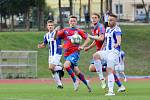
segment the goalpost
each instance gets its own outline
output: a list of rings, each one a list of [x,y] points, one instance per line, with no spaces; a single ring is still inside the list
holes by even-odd
[[[1,50],[0,53],[0,78],[3,79],[9,79],[13,78],[11,79],[18,78],[37,78],[37,51],[15,51],[5,50]]]

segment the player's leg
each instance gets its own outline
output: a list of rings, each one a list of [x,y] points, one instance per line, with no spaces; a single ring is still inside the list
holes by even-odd
[[[127,80],[124,70],[125,66],[124,63],[124,59],[120,64],[120,70],[119,68],[120,73],[120,77],[124,79],[125,82],[127,82]]]
[[[89,80],[86,80],[84,74],[79,70],[78,66],[75,66],[74,69],[75,74],[76,74],[81,81],[86,85],[90,93],[92,91],[91,87],[89,83]]]
[[[56,53],[56,55],[49,57],[49,71],[50,69],[53,75],[53,77],[56,83],[58,88],[63,88],[63,86],[61,80],[59,76],[59,74],[56,69],[55,71],[56,68],[56,64],[57,65],[60,63],[61,55],[57,55]]]
[[[90,64],[89,69],[90,72],[96,72],[96,68],[95,68],[94,64]]]
[[[75,57],[76,53],[74,53],[64,58],[66,59],[66,60],[64,64],[64,67],[68,73],[71,77],[73,81],[74,85],[74,90],[77,91],[78,89],[79,83],[76,78],[75,75],[75,73],[74,73],[72,68],[70,67],[75,67],[71,65],[75,62],[75,61],[79,59],[78,57],[77,59],[76,55]]]
[[[58,73],[60,78],[60,81],[61,79],[64,75],[64,71],[62,66],[61,65],[57,65],[56,67],[55,65],[54,71]]]
[[[96,69],[96,71],[101,81],[101,87],[104,88],[106,87],[105,79],[103,75],[102,68],[102,64],[101,59],[104,58],[105,52],[103,51],[98,51],[100,52],[96,52],[94,55],[93,53],[94,65]]]
[[[58,72],[54,70],[56,65],[52,64],[49,64],[49,69],[50,71],[51,69],[52,75],[57,85],[57,88],[63,88],[63,86],[59,76],[59,73]]]
[[[119,63],[119,52],[114,51],[110,51],[109,53],[108,51],[107,60],[107,67],[108,81],[108,94],[107,92],[106,96],[111,96],[115,95],[114,90],[114,84],[115,80],[113,72],[114,74],[114,71],[115,65]]]

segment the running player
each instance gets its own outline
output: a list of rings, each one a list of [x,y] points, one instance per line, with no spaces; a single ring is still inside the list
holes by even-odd
[[[104,24],[99,23],[100,18],[99,14],[95,13],[93,13],[92,16],[91,20],[92,18],[92,25],[95,27],[90,31],[92,31],[92,35],[87,35],[90,37],[88,38],[94,39],[94,40],[90,46],[84,48],[85,51],[87,51],[92,48],[96,45],[96,49],[97,51],[101,50],[102,44],[103,44],[105,29],[103,25]],[[102,68],[103,67],[97,66],[98,67],[94,66],[94,62],[90,65],[89,70],[92,72],[95,68],[96,70],[96,71],[101,81],[101,87],[104,88],[106,87],[105,79],[103,75]]]
[[[114,86],[115,78],[114,74],[113,74],[115,70],[114,70],[116,65],[118,65],[119,61],[119,56],[121,45],[121,31],[120,27],[117,26],[117,16],[113,14],[112,13],[109,17],[109,26],[106,30],[105,37],[104,46],[105,48],[102,52],[102,50],[97,52],[93,55],[94,63],[95,67],[102,66],[102,63],[101,63],[103,60],[107,62],[107,66],[108,80],[108,94],[107,92],[106,96],[111,96],[115,95],[114,91],[112,90],[114,90]]]
[[[99,23],[99,18],[100,18],[99,14],[95,13],[93,13],[92,16],[92,23],[94,27],[95,28],[90,31],[92,31],[92,35],[89,35],[89,38],[94,39],[93,43],[89,46],[84,48],[85,52],[86,51],[90,49],[96,45],[97,51],[101,50],[102,49],[102,45],[103,43],[105,30],[103,25]],[[97,69],[94,65],[94,61],[92,60],[90,65],[89,67],[89,71],[93,72],[97,72],[97,74],[98,74],[101,81],[101,86],[104,90],[105,86],[106,88],[105,79],[103,75],[103,72],[106,72],[107,62],[103,60],[102,60],[101,64],[102,62],[102,68],[99,67],[99,65]],[[119,92],[123,91],[124,88],[122,87],[124,87],[118,78],[115,74],[114,72],[115,81],[119,88],[118,91]]]
[[[64,49],[64,56],[65,58],[64,67],[68,73],[71,77],[73,81],[74,85],[74,90],[77,91],[78,89],[79,82],[76,78],[77,75],[78,77],[87,87],[89,91],[90,92],[91,92],[91,88],[89,83],[90,82],[86,80],[83,73],[80,70],[77,63],[78,63],[80,56],[80,50],[81,50],[88,44],[90,40],[87,36],[87,35],[83,30],[76,28],[77,22],[77,17],[75,16],[71,16],[69,19],[69,23],[70,27],[69,28],[65,28],[59,31],[58,30],[57,36],[63,39],[64,41],[64,45],[62,46]],[[71,41],[71,39],[74,34],[78,34],[84,39],[85,39],[84,43],[82,45],[78,44],[73,44]]]
[[[62,77],[64,73],[63,72],[63,68],[61,66],[57,66],[60,65],[60,61],[62,54],[62,48],[59,48],[59,45],[61,45],[61,39],[59,38],[55,39],[55,37],[54,37],[56,33],[59,29],[58,26],[54,31],[54,22],[52,20],[48,20],[47,22],[47,26],[48,32],[45,34],[43,43],[39,44],[38,43],[38,48],[45,48],[46,46],[47,45],[48,45],[49,51],[49,69],[52,73],[52,75],[57,85],[57,88],[62,89],[63,87],[63,85],[61,81],[61,77]]]

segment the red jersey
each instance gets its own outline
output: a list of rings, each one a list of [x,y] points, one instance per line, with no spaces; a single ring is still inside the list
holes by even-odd
[[[73,53],[77,51],[78,51],[78,49],[79,45],[77,44],[72,44],[71,41],[72,36],[76,33],[77,33],[85,40],[87,37],[87,35],[83,30],[75,28],[65,28],[63,29],[57,32],[59,33],[57,33],[58,37],[59,37],[63,39],[64,39],[64,46],[63,44],[64,52],[64,56],[68,56]]]
[[[100,36],[98,35],[103,34],[105,33],[105,29],[103,25],[99,23],[97,23],[95,27],[90,31],[92,31],[92,35],[96,36],[96,35]],[[98,52],[101,48],[103,44],[103,41],[101,41],[95,40],[96,45],[96,49]]]

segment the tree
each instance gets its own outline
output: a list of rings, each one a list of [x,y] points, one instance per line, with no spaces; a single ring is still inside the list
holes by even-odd
[[[103,16],[103,0],[101,0],[100,6],[101,8],[101,16]]]
[[[149,23],[147,22],[149,22],[149,18],[150,6],[147,11],[144,0],[142,0],[142,3],[145,10],[146,15],[145,22]]]
[[[37,13],[38,21],[37,19],[38,23],[38,29],[39,31],[44,29],[44,9],[46,5],[45,0],[36,0]]]

